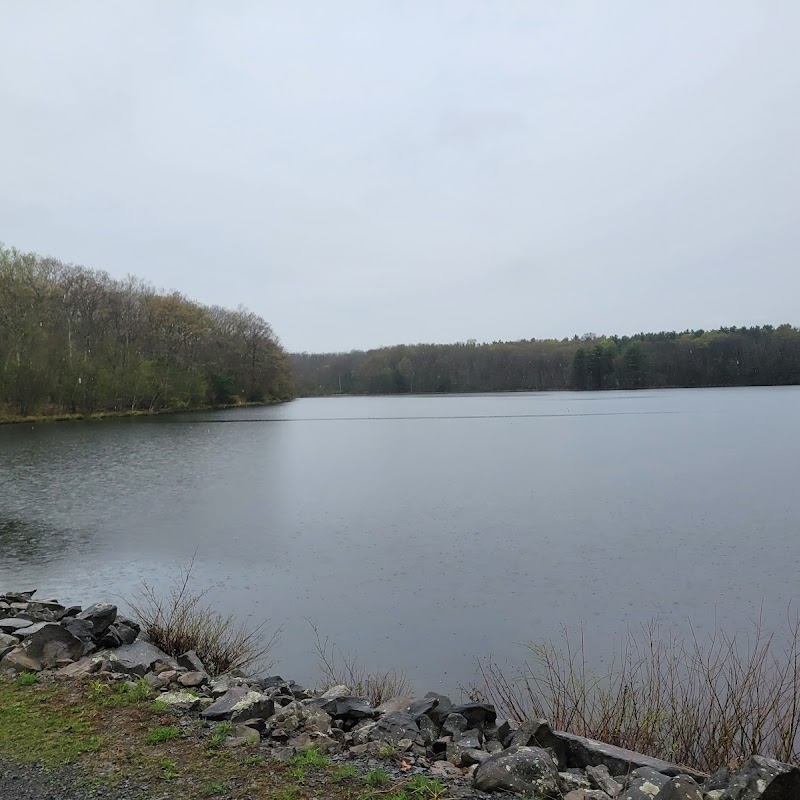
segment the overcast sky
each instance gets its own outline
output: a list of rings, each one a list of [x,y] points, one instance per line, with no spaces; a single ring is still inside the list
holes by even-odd
[[[122,275],[132,273],[206,303],[247,306],[266,317],[289,350],[344,350],[404,342],[508,339],[800,321],[800,4],[795,0],[629,2],[502,0],[357,0],[96,3],[5,2],[0,10],[0,242]]]

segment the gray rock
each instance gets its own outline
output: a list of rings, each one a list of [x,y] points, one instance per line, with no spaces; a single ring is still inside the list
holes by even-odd
[[[68,661],[76,661],[84,655],[84,643],[58,623],[40,623],[25,630],[34,632],[27,633],[21,644],[27,656],[39,662],[43,668],[53,668],[61,665],[57,662]]]
[[[405,712],[392,712],[379,718],[369,732],[369,740],[392,743],[396,743],[402,739],[411,739],[414,743],[421,742],[420,731],[413,717]]]
[[[340,684],[328,688],[321,696],[320,700],[334,700],[338,698],[351,696],[351,692],[350,688],[342,684]]]
[[[177,659],[177,665],[189,671],[203,672],[207,672],[207,671],[201,660],[197,655],[193,649],[181,655]]]
[[[274,738],[284,738],[297,732],[303,732],[330,735],[332,727],[331,718],[328,714],[314,704],[306,701],[292,701],[285,706],[275,709],[275,713],[267,722]],[[278,731],[284,731],[283,736],[277,736]]]
[[[124,645],[111,652],[108,656],[111,660],[116,660],[123,666],[128,668],[141,677],[147,672],[152,671],[156,661],[163,661],[173,669],[177,669],[177,662],[153,644],[139,640],[129,645]]]
[[[18,638],[10,634],[4,633],[0,633],[0,647],[4,646],[13,647],[17,646],[19,643]]]
[[[704,773],[615,746],[565,732],[553,732],[554,742],[559,747],[563,746],[566,752],[566,766],[584,769],[588,766],[597,766],[603,764],[607,767],[612,775],[623,775],[637,769],[646,767],[672,777],[682,774],[688,774],[701,782],[704,778]],[[547,746],[552,746],[556,753],[560,752],[555,746],[548,744]],[[562,757],[559,753],[559,764]],[[544,736],[543,730],[539,735]]]
[[[666,783],[658,794],[659,800],[703,800],[703,792],[694,779],[689,776],[677,776],[672,778]]]
[[[474,787],[480,791],[488,792],[499,791],[508,791],[517,794],[551,797],[560,796],[558,770],[549,754],[541,748],[521,747],[514,747],[493,755],[479,766],[474,774]]]
[[[481,728],[488,723],[494,723],[497,718],[496,711],[493,705],[485,703],[476,702],[472,702],[453,706],[449,713],[459,714],[466,718],[469,728]]]
[[[5,653],[0,663],[0,671],[4,671],[9,670],[16,673],[29,671],[30,672],[40,672],[43,668],[42,664],[37,660],[27,655],[25,651],[20,645]]]
[[[611,797],[615,798],[622,792],[623,786],[611,776],[607,766],[603,764],[598,766],[586,766],[585,773],[590,784],[591,788],[596,788],[605,792]]]
[[[139,633],[139,626],[127,620],[122,620],[118,619],[109,629],[119,640],[124,645],[133,644],[136,640]]]
[[[343,719],[352,721],[367,718],[373,718],[378,716],[377,712],[369,703],[366,699],[347,695],[327,699],[321,698],[317,701],[320,707],[333,718]]]
[[[579,789],[589,789],[593,788],[585,774],[579,770],[572,770],[559,772],[560,782],[562,791],[567,792]]]
[[[63,619],[59,624],[67,630],[74,636],[82,641],[84,645],[84,655],[89,653],[95,648],[95,642],[93,636],[93,625],[91,621],[69,617]]]
[[[424,699],[436,701],[436,705],[427,712],[428,716],[438,725],[441,726],[453,707],[453,703],[449,697],[433,692],[429,692],[424,697]]]
[[[199,697],[182,690],[163,693],[158,696],[158,701],[166,704],[176,711],[195,711],[203,707],[204,703],[209,700],[206,698]]]
[[[474,765],[479,765],[490,758],[490,754],[484,750],[476,748],[466,749],[461,751],[460,756],[460,767],[468,767]]]
[[[232,748],[244,746],[257,746],[260,742],[260,734],[257,729],[240,724],[235,725],[231,735],[224,743],[226,747]]]
[[[31,623],[29,620],[12,617],[8,618],[0,619],[0,632],[10,634],[22,629],[29,627]]]
[[[722,795],[722,800],[797,800],[800,796],[800,768],[771,759],[756,755],[751,757],[738,769],[731,774],[730,782]]]
[[[189,688],[194,687],[199,687],[208,682],[208,676],[205,672],[197,671],[183,673],[177,676],[177,681],[181,686]]]
[[[251,690],[247,687],[233,687],[204,710],[201,715],[207,719],[222,719],[237,722],[250,718],[259,717],[265,718],[270,717],[274,714],[274,701],[266,695],[256,691]]]
[[[563,796],[563,800],[609,800],[609,795],[602,791],[597,789],[573,789]]]
[[[463,715],[455,713],[451,713],[446,718],[442,726],[442,735],[449,735],[457,738],[461,734],[468,729],[469,725],[467,720]]]
[[[511,746],[511,741],[519,726],[516,722],[509,720],[496,720],[497,729],[496,736],[497,740],[501,742],[504,747],[508,747]]]
[[[422,742],[425,746],[429,746],[440,736],[439,726],[436,725],[430,717],[426,715],[422,715],[417,722],[422,740]]]
[[[83,611],[78,616],[79,619],[84,619],[92,622],[94,630],[94,634],[96,638],[101,637],[115,620],[117,616],[117,608],[115,605],[106,603],[96,603]]]
[[[625,800],[653,800],[671,779],[667,776],[650,767],[640,767],[632,771],[626,781],[621,797]]]
[[[153,691],[160,691],[166,685],[159,676],[152,672],[148,672],[144,677],[144,680]]]

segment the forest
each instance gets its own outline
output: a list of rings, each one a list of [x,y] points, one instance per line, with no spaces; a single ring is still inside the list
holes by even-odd
[[[297,394],[301,395],[519,391],[628,389],[682,387],[709,387],[800,384],[800,329],[785,323],[777,327],[765,326],[637,334],[632,336],[600,336],[592,334],[560,340],[548,339],[509,342],[405,345],[345,353],[317,354],[302,353],[290,355]]]
[[[293,393],[289,359],[270,326],[263,318],[241,307],[235,310],[198,304],[177,293],[161,293],[139,279],[113,280],[108,274],[0,245],[0,417],[173,410],[289,399]]]

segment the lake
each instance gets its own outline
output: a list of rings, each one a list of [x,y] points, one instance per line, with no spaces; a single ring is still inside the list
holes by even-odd
[[[211,596],[222,611],[283,626],[274,671],[310,683],[318,676],[309,622],[370,666],[394,666],[407,670],[419,690],[452,690],[473,680],[478,654],[518,663],[524,652],[518,643],[557,637],[562,625],[575,633],[583,623],[588,647],[599,657],[619,631],[655,617],[686,631],[689,619],[702,634],[718,619],[728,631],[745,630],[762,607],[766,624],[780,628],[798,589],[800,558],[800,387],[588,393],[308,398],[277,407],[91,422],[0,427],[0,590],[34,588],[72,604],[130,596],[143,578],[161,587],[197,551],[198,584],[214,583]]]

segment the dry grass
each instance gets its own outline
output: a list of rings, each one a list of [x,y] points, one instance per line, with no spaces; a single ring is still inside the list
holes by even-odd
[[[708,637],[680,636],[655,621],[619,637],[618,650],[608,669],[592,670],[587,663],[582,630],[577,644],[564,630],[562,643],[526,644],[530,657],[522,669],[512,675],[490,659],[479,662],[480,682],[469,691],[473,697],[492,701],[504,715],[520,720],[531,717],[546,717],[554,727],[706,771],[725,765],[735,766],[756,752],[787,762],[797,762],[800,727],[800,660],[799,643],[800,623],[788,616],[788,637],[779,639],[767,631],[760,617],[748,635],[728,635],[717,626]]]
[[[323,677],[320,688],[326,689],[336,685],[346,685],[356,695],[367,698],[373,707],[391,698],[410,693],[411,686],[408,677],[403,671],[394,669],[371,671],[359,663],[356,656],[343,653],[339,647],[327,637],[322,638],[316,625],[309,620],[315,639],[314,648],[319,667]]]
[[[215,611],[204,601],[210,589],[195,590],[191,587],[195,570],[196,553],[188,565],[180,568],[178,576],[164,594],[144,581],[138,594],[128,603],[150,641],[169,655],[176,657],[190,650],[195,650],[210,674],[215,675],[246,667],[266,669],[270,666],[269,653],[279,637],[280,630],[269,630],[267,620],[253,628],[238,620],[232,615],[224,615]]]

